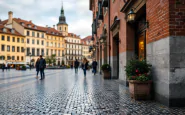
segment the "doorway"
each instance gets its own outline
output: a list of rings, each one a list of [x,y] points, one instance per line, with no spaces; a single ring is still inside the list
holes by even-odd
[[[119,79],[119,33],[117,34],[113,37],[113,69],[112,67],[113,76],[114,78]]]

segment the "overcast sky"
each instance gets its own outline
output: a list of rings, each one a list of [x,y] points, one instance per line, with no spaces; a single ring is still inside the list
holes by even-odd
[[[4,20],[8,18],[8,11],[13,11],[13,17],[18,18],[20,18],[26,20],[32,20],[33,23],[37,25],[44,26],[48,25],[48,26],[52,27],[58,23],[58,20],[60,13],[61,8],[62,0],[0,0],[0,20]],[[81,36],[83,38],[89,35],[91,35],[92,14],[90,10],[89,9],[89,0],[63,0],[64,7],[66,19],[69,26],[69,32],[74,33]]]

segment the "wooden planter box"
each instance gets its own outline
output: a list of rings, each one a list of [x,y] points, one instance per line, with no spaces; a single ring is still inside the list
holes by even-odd
[[[146,100],[150,99],[150,95],[151,85],[152,81],[148,81],[144,82],[135,80],[129,80],[129,90],[131,98],[132,98],[136,100]]]
[[[103,74],[104,79],[111,79],[111,75],[110,71],[106,70],[105,71],[104,69]]]

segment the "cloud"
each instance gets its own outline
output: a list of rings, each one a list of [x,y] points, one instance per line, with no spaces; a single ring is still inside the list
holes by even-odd
[[[27,20],[32,20],[32,22],[38,25],[45,26],[45,25],[52,26],[58,23],[58,19],[60,15],[61,5],[61,0],[52,0],[54,1],[48,0],[0,0],[0,8],[4,10],[0,10],[0,19],[4,20],[8,18],[8,11],[13,11],[14,13],[14,17],[19,18],[21,18]],[[63,0],[64,8],[65,12],[66,20],[69,26],[69,31],[70,33],[74,33],[83,37],[90,35],[91,35],[92,14],[88,7],[89,7],[89,0]]]

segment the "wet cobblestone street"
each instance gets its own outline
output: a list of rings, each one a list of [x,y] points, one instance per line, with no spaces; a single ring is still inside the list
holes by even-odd
[[[0,72],[0,114],[5,115],[29,114],[36,115],[46,114],[59,115],[67,114],[78,115],[141,115],[185,115],[185,108],[169,108],[156,102],[152,101],[135,101],[130,98],[127,88],[121,84],[119,80],[103,80],[100,75],[93,75],[89,70],[86,75],[88,76],[84,77],[80,69],[78,74],[75,74],[74,70],[68,69],[70,70],[46,70],[45,72],[46,76],[44,80],[40,80],[35,78],[35,70],[19,71],[11,70],[4,73]]]

